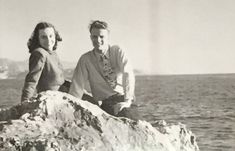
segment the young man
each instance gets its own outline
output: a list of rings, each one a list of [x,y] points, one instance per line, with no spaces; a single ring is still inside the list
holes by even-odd
[[[94,49],[82,55],[78,62],[73,75],[72,82],[69,93],[76,97],[81,98],[79,99],[90,100],[83,97],[84,95],[85,85],[88,81],[91,91],[91,93],[95,102],[103,102],[100,106],[101,108],[110,114],[117,116],[123,116],[131,118],[128,110],[132,103],[134,99],[135,78],[131,64],[125,53],[119,46],[111,46],[109,43],[109,33],[108,24],[105,22],[97,20],[92,22],[89,29],[90,33],[90,36]]]

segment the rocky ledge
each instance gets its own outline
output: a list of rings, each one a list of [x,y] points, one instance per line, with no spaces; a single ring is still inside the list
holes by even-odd
[[[9,109],[1,109],[0,114],[0,150],[9,151],[155,151],[199,151],[195,137],[191,131],[187,130],[183,124],[168,124],[164,121],[159,121],[154,124],[155,128],[148,122],[140,120],[136,121],[125,118],[118,118],[110,115],[101,110],[99,107],[85,101],[80,100],[68,94],[59,92],[49,91],[40,94],[33,102],[20,104]]]

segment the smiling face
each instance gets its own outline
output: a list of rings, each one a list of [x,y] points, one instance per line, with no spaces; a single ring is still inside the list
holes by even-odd
[[[108,48],[109,43],[108,42],[109,34],[108,30],[104,29],[92,28],[90,37],[95,50],[100,53],[105,52]]]
[[[52,51],[56,41],[55,38],[55,32],[53,28],[51,27],[47,27],[49,28],[41,29],[39,31],[39,43],[41,47],[47,50]]]

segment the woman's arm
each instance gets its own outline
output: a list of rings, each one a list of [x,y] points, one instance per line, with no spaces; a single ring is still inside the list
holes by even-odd
[[[33,96],[36,90],[37,85],[39,81],[46,59],[46,57],[42,55],[42,53],[35,51],[36,52],[32,52],[32,53],[29,60],[29,71],[25,79],[25,81],[24,86],[22,91],[21,102],[28,100]]]

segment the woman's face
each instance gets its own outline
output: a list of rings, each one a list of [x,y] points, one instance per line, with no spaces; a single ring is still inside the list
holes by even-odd
[[[47,50],[52,51],[55,44],[55,32],[53,28],[51,27],[47,27],[49,28],[41,29],[39,31],[39,43],[41,47]]]

